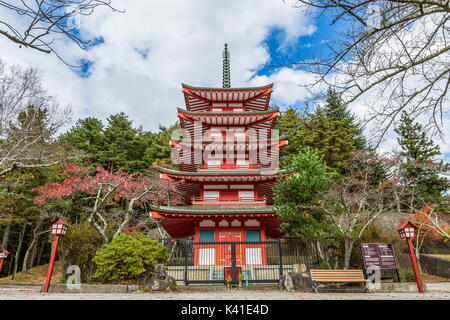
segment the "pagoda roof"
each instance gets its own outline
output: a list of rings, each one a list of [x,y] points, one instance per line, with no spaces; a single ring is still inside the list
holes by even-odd
[[[203,149],[207,150],[211,149],[218,150],[227,150],[231,151],[238,150],[253,150],[264,147],[273,147],[278,146],[281,148],[288,144],[288,139],[284,136],[278,138],[262,139],[238,139],[240,138],[232,139],[209,139],[211,138],[203,139],[195,139],[192,141],[187,140],[187,141],[181,139],[179,140],[174,139],[170,141],[170,145],[180,148],[184,148]]]
[[[266,235],[270,237],[277,238],[283,235],[278,229],[282,221],[277,216],[272,206],[264,205],[245,206],[233,205],[212,205],[174,206],[173,207],[163,206],[157,207],[150,204],[151,211],[150,216],[159,220],[162,226],[172,238],[182,238],[194,235],[195,229],[195,222],[196,218],[204,219],[231,218],[263,218],[266,226]]]
[[[213,182],[265,182],[276,179],[282,174],[287,172],[286,170],[266,171],[264,169],[257,171],[201,171],[197,172],[179,171],[165,168],[161,168],[162,173],[163,171],[162,177],[166,176],[166,178],[173,179],[183,179],[192,183]]]
[[[231,138],[227,139],[219,138],[195,139],[191,141],[187,140],[186,142],[182,137],[179,139],[174,139],[170,140],[170,144],[172,145],[181,144],[189,144],[200,143],[204,144],[217,143],[247,143],[251,144],[264,143],[270,144],[268,143],[277,143],[282,140],[287,140],[286,136],[283,135],[278,138],[262,139],[257,139],[259,140],[253,139]]]
[[[267,111],[233,112],[209,112],[195,111],[185,110],[178,107],[178,115],[182,120],[191,121],[189,122],[199,121],[207,125],[211,125],[216,126],[216,125],[233,126],[245,126],[252,125],[268,121],[273,120],[279,115],[279,111]]]
[[[212,103],[238,103],[240,102],[244,104],[247,110],[258,111],[267,110],[272,90],[273,90],[273,83],[265,86],[257,87],[229,88],[196,87],[195,87],[182,83],[183,91],[185,98],[186,106],[187,110],[198,111],[208,111]]]
[[[246,175],[253,176],[270,176],[282,174],[287,172],[286,170],[264,171],[265,170],[257,171],[251,171],[245,172],[247,171],[225,172],[194,172],[180,171],[166,168],[160,167],[161,171],[171,174],[175,175],[186,176],[218,176],[222,175],[227,176],[243,176],[241,175],[248,176]]]
[[[248,87],[237,87],[233,88],[213,87],[204,87],[194,86],[183,83],[182,82],[182,87],[185,88],[192,89],[198,91],[260,91],[268,88],[272,88],[273,87],[273,83],[264,86]]]
[[[267,205],[200,205],[178,206],[161,206],[157,207],[150,204],[150,210],[162,213],[187,214],[200,214],[204,215],[225,214],[267,214],[274,214],[275,212],[273,206]]]

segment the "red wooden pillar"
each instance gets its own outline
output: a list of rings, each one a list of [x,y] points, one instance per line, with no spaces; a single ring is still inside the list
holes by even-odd
[[[419,293],[423,293],[424,292],[423,287],[421,281],[420,275],[415,257],[415,255],[410,238],[407,238],[407,241],[410,253],[411,259],[418,288]]]
[[[50,262],[47,275],[46,281],[44,289],[44,292],[48,292],[49,287],[51,280],[52,273],[57,249],[59,240],[59,235],[56,235],[55,238],[54,244],[52,250]]]
[[[52,250],[50,262],[49,266],[45,285],[44,290],[45,293],[48,292],[49,287],[50,283],[55,259],[59,240],[59,237],[66,234],[68,228],[68,224],[67,223],[64,219],[60,218],[59,218],[52,223],[51,230],[51,235],[55,235],[55,239],[54,244]]]
[[[415,255],[411,241],[412,238],[414,238],[417,227],[413,224],[410,222],[406,220],[397,227],[397,231],[399,232],[401,239],[406,239],[407,241],[410,254],[414,272],[418,288],[419,293],[424,293],[423,289],[420,276],[418,269],[417,263],[415,257]]]

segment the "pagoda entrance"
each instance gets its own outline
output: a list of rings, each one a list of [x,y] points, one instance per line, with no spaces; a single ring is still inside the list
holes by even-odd
[[[267,245],[261,239],[262,230],[258,229],[226,228],[219,228],[211,230],[198,230],[194,245],[194,266],[221,266],[230,267],[233,263],[239,266],[262,266],[267,264],[266,253]]]
[[[242,245],[229,244],[225,245],[221,245],[217,246],[218,256],[218,261],[217,265],[222,266],[231,266],[234,261],[237,264],[242,264]],[[241,242],[242,235],[242,231],[219,231],[219,242]]]

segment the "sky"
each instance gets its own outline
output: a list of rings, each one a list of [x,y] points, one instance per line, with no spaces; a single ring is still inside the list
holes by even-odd
[[[296,1],[266,0],[238,0],[218,1],[196,0],[112,0],[113,6],[125,13],[113,12],[107,8],[97,8],[93,15],[80,17],[70,23],[78,24],[81,37],[93,40],[85,52],[71,42],[57,37],[55,45],[60,55],[68,62],[85,66],[81,68],[70,68],[55,56],[20,47],[4,37],[0,37],[0,57],[5,63],[38,68],[43,76],[45,88],[63,105],[70,105],[73,111],[72,124],[79,118],[96,117],[104,122],[109,115],[123,111],[129,116],[135,126],[142,126],[144,130],[156,131],[160,125],[169,126],[177,121],[177,107],[185,108],[181,83],[197,86],[222,87],[222,52],[226,42],[231,54],[231,87],[257,86],[275,83],[271,103],[285,108],[289,106],[302,107],[309,93],[299,85],[311,79],[312,75],[291,66],[275,68],[266,66],[302,58],[325,49],[325,44],[337,38],[336,27],[331,28],[327,16],[318,20],[311,14],[305,15],[303,11],[290,5]],[[12,12],[0,7],[0,17],[20,27],[22,21]],[[383,152],[397,148],[394,135],[390,134],[381,148]],[[437,139],[442,151],[449,157],[450,148],[447,142]],[[356,104],[354,112],[361,116],[361,110]],[[366,133],[370,137],[370,127]]]

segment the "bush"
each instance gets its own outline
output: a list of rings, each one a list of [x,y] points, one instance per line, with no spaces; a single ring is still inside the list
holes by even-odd
[[[167,250],[154,239],[150,239],[139,233],[134,233],[132,236],[124,234],[118,236],[98,250],[93,260],[97,266],[94,277],[103,282],[116,282],[122,280],[127,280],[134,279],[145,273],[148,277],[153,274],[157,264],[167,262],[168,256]]]
[[[416,282],[416,280],[413,268],[407,268],[405,269],[400,269],[400,276],[401,282]],[[420,272],[420,277],[422,281],[425,281],[426,277],[426,273],[422,272]]]
[[[63,273],[65,276],[67,268],[71,265],[76,265],[80,267],[81,273],[81,282],[87,282],[95,272],[95,264],[92,260],[96,253],[103,243],[102,239],[98,232],[87,222],[84,222],[77,225],[71,225],[68,229],[66,236],[61,238],[61,245],[59,250],[63,263]]]
[[[173,283],[169,283],[169,289],[173,292],[178,292],[180,288],[179,287],[177,284]]]
[[[317,269],[330,269],[329,265],[325,262],[327,261],[322,260],[318,266]]]

